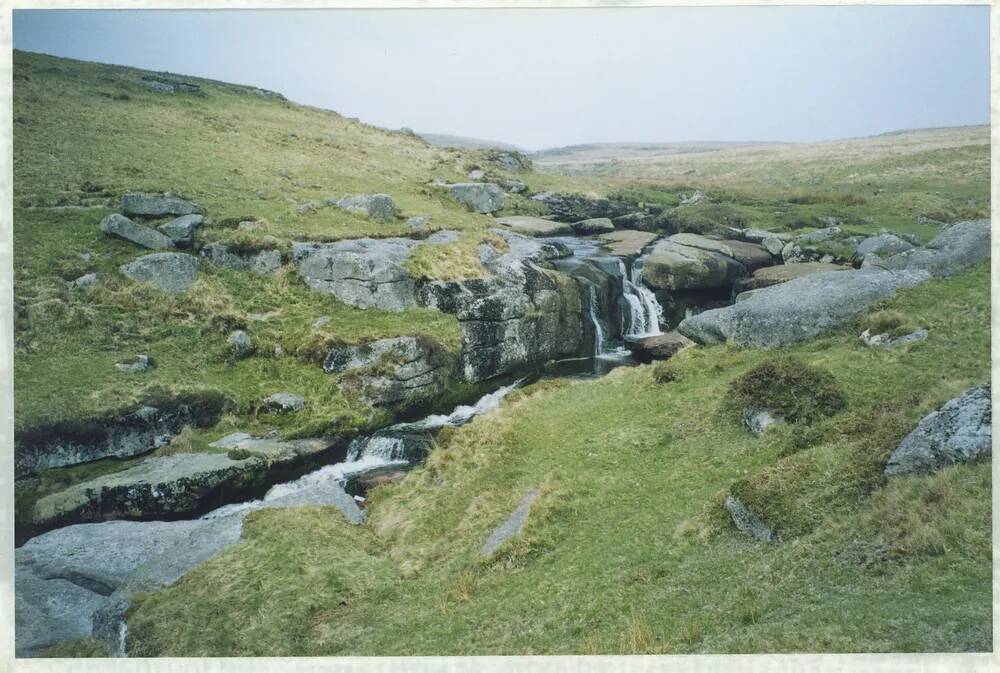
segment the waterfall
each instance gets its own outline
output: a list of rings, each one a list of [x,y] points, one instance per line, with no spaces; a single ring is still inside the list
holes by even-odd
[[[629,327],[623,330],[626,336],[645,336],[661,334],[660,323],[662,319],[662,308],[651,291],[642,282],[642,261],[638,259],[627,273],[625,263],[620,261],[623,283],[623,296],[629,306]]]
[[[603,330],[597,315],[597,295],[596,290],[593,286],[589,286],[590,304],[589,310],[591,320],[594,327],[595,335],[595,348],[594,353],[595,357],[601,355],[604,351],[604,335]]]

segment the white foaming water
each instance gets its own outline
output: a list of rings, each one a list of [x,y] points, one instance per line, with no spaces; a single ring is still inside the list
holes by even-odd
[[[269,489],[263,498],[224,506],[203,515],[200,519],[215,519],[262,508],[270,501],[305,490],[316,488],[333,481],[343,484],[351,475],[377,467],[407,464],[404,440],[398,435],[403,433],[428,432],[447,426],[457,426],[466,423],[479,414],[497,408],[505,397],[522,383],[524,378],[483,396],[473,405],[460,405],[447,415],[432,415],[415,422],[397,424],[372,435],[359,437],[352,441],[345,462],[325,466],[292,481],[277,484]],[[387,433],[396,433],[396,437]]]
[[[594,327],[595,335],[595,349],[594,353],[595,357],[600,356],[604,351],[604,335],[603,330],[597,315],[597,300],[596,291],[593,286],[589,286],[589,294],[590,302],[589,311],[591,320]]]
[[[630,323],[626,332],[626,336],[649,336],[661,334],[660,325],[662,318],[662,308],[651,290],[645,287],[642,281],[642,260],[636,260],[632,266],[631,273],[627,274],[624,262],[620,262],[623,281],[623,295],[629,306]]]

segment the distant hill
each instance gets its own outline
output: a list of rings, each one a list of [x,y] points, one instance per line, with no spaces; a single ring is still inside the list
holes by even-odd
[[[497,141],[453,135],[417,132],[416,134],[432,145],[443,147],[463,149],[496,149],[516,151],[524,151],[513,144]]]

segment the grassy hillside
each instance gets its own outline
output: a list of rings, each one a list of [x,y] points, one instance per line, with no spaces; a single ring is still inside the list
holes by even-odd
[[[885,483],[880,470],[887,455],[921,416],[964,389],[989,379],[989,267],[985,263],[962,276],[908,290],[887,305],[931,330],[926,342],[891,350],[865,348],[857,338],[861,321],[819,340],[788,349],[791,355],[831,373],[848,400],[845,410],[810,427],[783,426],[756,438],[747,434],[723,404],[729,382],[772,354],[721,347],[690,349],[669,363],[674,380],[658,384],[653,375],[661,365],[617,371],[603,381],[540,383],[520,393],[497,412],[443,436],[427,462],[399,485],[379,487],[369,500],[369,525],[354,529],[323,509],[256,512],[241,542],[171,587],[143,599],[129,621],[133,655],[507,654],[846,651],[962,651],[991,649],[990,463],[985,461]],[[531,487],[542,490],[523,537],[507,543],[492,560],[478,558],[481,544]],[[720,503],[727,493],[737,492],[781,534],[781,543],[758,543],[732,528]]]
[[[251,405],[268,394],[286,389],[307,395],[307,407],[285,431],[302,433],[351,428],[369,420],[369,409],[353,406],[319,368],[313,356],[325,344],[352,343],[401,334],[425,334],[455,351],[459,342],[455,318],[432,311],[383,312],[358,310],[309,291],[293,272],[266,279],[204,265],[192,293],[172,299],[125,281],[117,271],[118,266],[148,251],[99,233],[98,222],[119,207],[121,195],[128,191],[171,191],[202,204],[210,221],[199,233],[200,239],[286,249],[291,241],[413,235],[405,220],[411,216],[430,216],[430,229],[452,228],[471,232],[448,251],[461,259],[474,253],[475,237],[489,225],[491,218],[471,213],[428,185],[434,178],[460,182],[469,168],[482,162],[481,154],[438,149],[410,134],[379,129],[328,111],[297,105],[258,89],[180,76],[168,76],[198,87],[197,91],[162,93],[141,84],[145,71],[14,52],[14,225],[16,426],[20,428],[96,415],[129,406],[153,389],[171,392],[208,388],[222,391],[235,401],[236,423],[258,427]],[[333,207],[299,215],[298,206],[333,196],[381,192],[391,194],[403,216],[383,224]],[[232,365],[224,359],[225,336],[234,328],[246,328],[258,343],[258,356]],[[141,353],[151,354],[158,366],[148,374],[136,377],[115,370],[114,362]],[[68,288],[66,282],[91,272],[99,272],[100,283],[89,291]],[[527,172],[516,176],[539,190],[560,180]],[[253,232],[237,229],[236,223],[249,218],[259,221]],[[332,318],[322,329],[312,325],[321,315]]]
[[[535,159],[538,169],[557,174],[596,180],[668,207],[679,205],[678,192],[690,195],[696,188],[707,192],[711,202],[698,205],[708,218],[728,220],[738,226],[785,229],[825,226],[820,217],[835,217],[857,232],[873,232],[883,227],[928,239],[936,233],[936,225],[918,223],[918,217],[949,222],[989,215],[989,128],[984,126],[899,132],[868,138],[820,143],[706,147],[699,151],[682,151],[678,146],[648,147],[642,151],[628,145],[603,145],[566,148],[561,153],[544,153]]]

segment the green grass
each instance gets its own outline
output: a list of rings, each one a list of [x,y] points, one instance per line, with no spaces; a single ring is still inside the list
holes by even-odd
[[[653,366],[617,370],[601,381],[546,381],[513,395],[500,411],[443,434],[427,461],[397,485],[380,487],[370,495],[368,526],[349,529],[332,510],[259,512],[247,527],[244,540],[169,588],[145,597],[128,622],[134,655],[514,654],[853,651],[978,651],[991,649],[990,465],[987,460],[886,483],[880,472],[886,455],[923,414],[990,375],[989,268],[985,263],[959,277],[925,283],[872,310],[897,310],[928,326],[928,340],[894,350],[868,349],[857,340],[864,319],[819,339],[787,349],[799,361],[831,372],[847,401],[845,409],[806,428],[780,427],[753,438],[725,410],[728,385],[772,355],[720,346],[692,348],[671,359],[674,380],[656,384]],[[541,489],[523,536],[505,544],[492,559],[479,559],[479,547],[530,487]],[[779,544],[761,544],[732,529],[720,504],[727,493],[737,494],[782,534]]]

